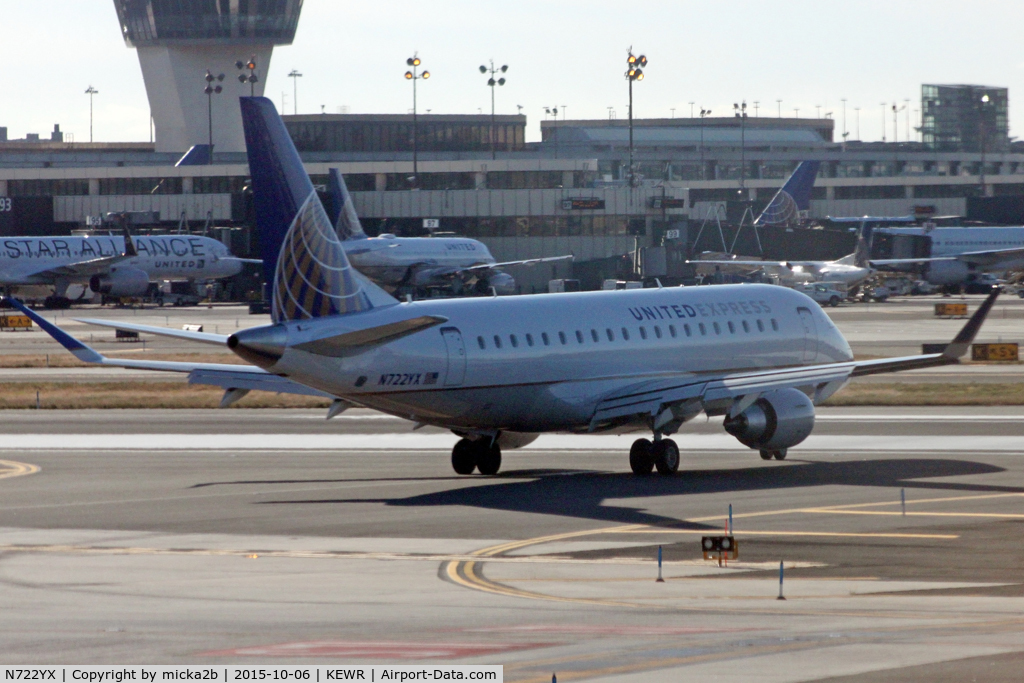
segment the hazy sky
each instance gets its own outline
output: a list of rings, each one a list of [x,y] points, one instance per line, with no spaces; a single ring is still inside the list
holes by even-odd
[[[304,73],[298,84],[299,113],[337,112],[344,104],[353,113],[404,113],[411,109],[411,85],[403,79],[406,58],[417,50],[432,79],[420,83],[420,110],[438,113],[490,113],[490,92],[477,68],[491,58],[509,66],[508,83],[497,92],[497,113],[516,113],[519,104],[528,118],[528,139],[537,139],[545,106],[568,106],[568,118],[608,118],[608,106],[625,118],[628,87],[623,77],[627,47],[649,56],[648,78],[635,86],[635,114],[641,117],[690,115],[690,101],[725,115],[736,101],[759,102],[761,116],[777,116],[780,98],[783,115],[815,116],[817,104],[834,114],[838,135],[842,126],[842,98],[847,98],[847,129],[857,137],[856,107],[860,107],[860,138],[871,141],[882,137],[882,102],[919,109],[920,83],[970,83],[1010,87],[1011,134],[1024,132],[1024,108],[1014,107],[1015,96],[1024,90],[1024,53],[1019,38],[1024,16],[1021,0],[733,0],[729,3],[652,0],[630,3],[601,0],[471,0],[398,1],[305,0],[295,44],[276,48],[267,81],[267,95],[293,113],[291,69]],[[111,0],[0,0],[5,29],[0,48],[0,76],[5,87],[0,104],[0,126],[8,126],[11,139],[36,131],[46,137],[55,122],[81,142],[89,139],[88,85],[95,86],[95,140],[100,141],[149,140],[148,105],[136,53],[124,45]],[[906,138],[906,112],[899,119],[899,140]],[[887,138],[892,139],[892,113],[887,114]]]

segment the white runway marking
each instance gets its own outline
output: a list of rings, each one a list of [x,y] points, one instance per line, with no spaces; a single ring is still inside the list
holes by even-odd
[[[0,451],[44,450],[65,451],[94,450],[175,451],[345,451],[416,450],[449,450],[458,439],[454,434],[401,434],[65,434],[5,434]],[[1024,440],[1019,436],[948,436],[813,435],[790,452],[805,451],[1007,452],[1024,452]],[[614,451],[628,452],[631,442],[643,434],[631,435],[544,435],[523,450]],[[681,450],[749,451],[728,434],[688,434],[684,432],[673,436]]]

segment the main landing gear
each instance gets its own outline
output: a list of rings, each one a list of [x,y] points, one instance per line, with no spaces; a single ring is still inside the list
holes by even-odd
[[[785,459],[787,455],[787,449],[784,448],[776,450],[760,449],[760,459],[767,460],[775,459],[780,461]]]
[[[452,451],[452,465],[455,472],[461,475],[470,475],[476,470],[485,475],[494,475],[499,471],[501,463],[501,450],[499,445],[490,439],[484,438],[475,441],[464,438],[458,441]]]
[[[677,444],[672,439],[659,439],[653,442],[647,439],[638,439],[633,444],[630,450],[630,465],[634,474],[643,476],[650,474],[655,467],[660,475],[672,475],[678,471],[680,456]]]

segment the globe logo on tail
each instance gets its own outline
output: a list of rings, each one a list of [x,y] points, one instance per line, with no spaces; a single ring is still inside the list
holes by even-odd
[[[286,320],[302,320],[369,310],[373,306],[355,277],[336,233],[314,191],[306,200],[287,231],[279,253],[274,279],[272,319],[276,323]]]
[[[800,211],[796,201],[786,190],[779,190],[757,220],[758,225],[784,225],[799,222]]]

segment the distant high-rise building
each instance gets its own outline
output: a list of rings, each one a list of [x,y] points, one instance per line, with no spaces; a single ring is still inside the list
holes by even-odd
[[[156,150],[162,152],[183,152],[193,145],[208,143],[208,100],[204,92],[206,71],[225,76],[222,93],[213,95],[213,141],[217,152],[236,152],[245,150],[238,98],[251,93],[262,96],[273,47],[293,42],[303,0],[113,0],[127,46],[137,48],[154,122]],[[249,69],[236,69],[236,61],[248,62],[252,57],[256,62],[258,80],[254,83],[239,83],[238,75],[249,76]]]
[[[939,85],[923,84],[922,89],[922,133],[925,146],[938,151],[981,152],[996,152],[1005,151],[1009,148],[1008,113],[1008,88],[971,85]]]

